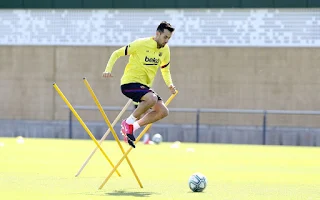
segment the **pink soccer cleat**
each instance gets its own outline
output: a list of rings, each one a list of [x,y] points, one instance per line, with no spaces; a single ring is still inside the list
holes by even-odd
[[[124,141],[134,148],[135,148],[135,143],[134,145],[135,138],[133,134],[133,125],[131,124],[126,123],[126,120],[123,120],[121,124],[121,131],[123,136],[124,134]]]

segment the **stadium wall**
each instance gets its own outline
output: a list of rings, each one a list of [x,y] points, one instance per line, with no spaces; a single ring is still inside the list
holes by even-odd
[[[177,47],[172,47],[172,75],[176,85],[180,92],[170,106],[181,108],[211,108],[285,110],[320,110],[318,101],[320,92],[318,87],[320,48],[260,48],[196,47],[189,48]],[[113,71],[115,78],[106,81],[101,76],[108,58],[116,47],[42,47],[12,46],[0,48],[1,61],[1,84],[3,96],[0,101],[2,114],[1,119],[63,120],[68,119],[67,109],[63,108],[64,104],[51,85],[55,81],[73,105],[95,105],[82,82],[83,77],[88,78],[102,105],[109,106],[123,106],[127,100],[120,92],[119,83],[127,58],[121,58],[116,64]],[[246,116],[230,114],[203,114],[202,119],[204,123],[214,124],[228,121],[239,124],[261,123],[255,116]],[[290,125],[307,124],[317,125],[317,116],[308,117],[278,116],[277,123]],[[180,123],[194,123],[195,114],[177,113],[171,113],[170,117],[167,122]],[[169,98],[169,93],[159,72],[153,87],[165,99]],[[85,120],[101,120],[99,113],[86,111]]]

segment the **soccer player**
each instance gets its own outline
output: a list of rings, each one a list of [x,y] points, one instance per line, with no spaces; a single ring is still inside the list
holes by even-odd
[[[124,136],[124,140],[135,149],[135,138],[133,133],[139,128],[146,125],[157,121],[167,116],[169,112],[162,99],[155,91],[150,88],[153,82],[159,67],[161,68],[162,77],[172,94],[177,93],[171,77],[170,68],[170,50],[167,44],[171,37],[175,29],[170,24],[164,21],[158,25],[155,36],[151,37],[138,39],[127,45],[113,52],[103,73],[103,77],[113,77],[111,73],[116,60],[121,56],[130,55],[128,63],[125,68],[124,73],[121,79],[121,91],[126,97],[130,98],[135,102],[139,102],[138,106],[128,118],[122,121],[121,126],[121,131]]]

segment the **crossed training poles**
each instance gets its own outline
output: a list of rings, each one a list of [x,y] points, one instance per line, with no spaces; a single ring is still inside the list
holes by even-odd
[[[83,121],[71,104],[59,88],[55,82],[53,86],[62,99],[70,109],[81,125],[96,145],[96,148],[92,151],[79,170],[75,176],[78,177],[98,148],[103,155],[110,164],[112,169],[107,177],[100,186],[99,189],[102,189],[103,187],[115,172],[120,176],[121,176],[117,169],[123,161],[125,159],[126,159],[140,187],[143,188],[142,184],[132,164],[128,157],[128,153],[129,154],[133,148],[131,146],[126,152],[124,149],[113,127],[116,124],[132,102],[131,98],[123,108],[115,119],[112,124],[110,122],[99,101],[89,83],[87,79],[83,77],[83,81],[98,108],[106,123],[109,128],[98,143],[96,139],[90,130]],[[106,138],[110,132],[111,132],[123,154],[122,158],[118,162],[115,166],[100,145]],[[136,139],[135,144],[137,143],[150,128],[153,124],[148,124],[142,131]],[[170,103],[178,93],[176,90],[176,93],[171,95],[165,103],[167,107]]]

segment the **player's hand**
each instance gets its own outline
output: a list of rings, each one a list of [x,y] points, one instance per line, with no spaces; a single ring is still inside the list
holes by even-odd
[[[170,85],[169,88],[172,94],[175,94],[176,93],[176,89],[174,85]]]
[[[102,76],[106,78],[112,77],[114,76],[110,73],[112,72],[103,72]]]

